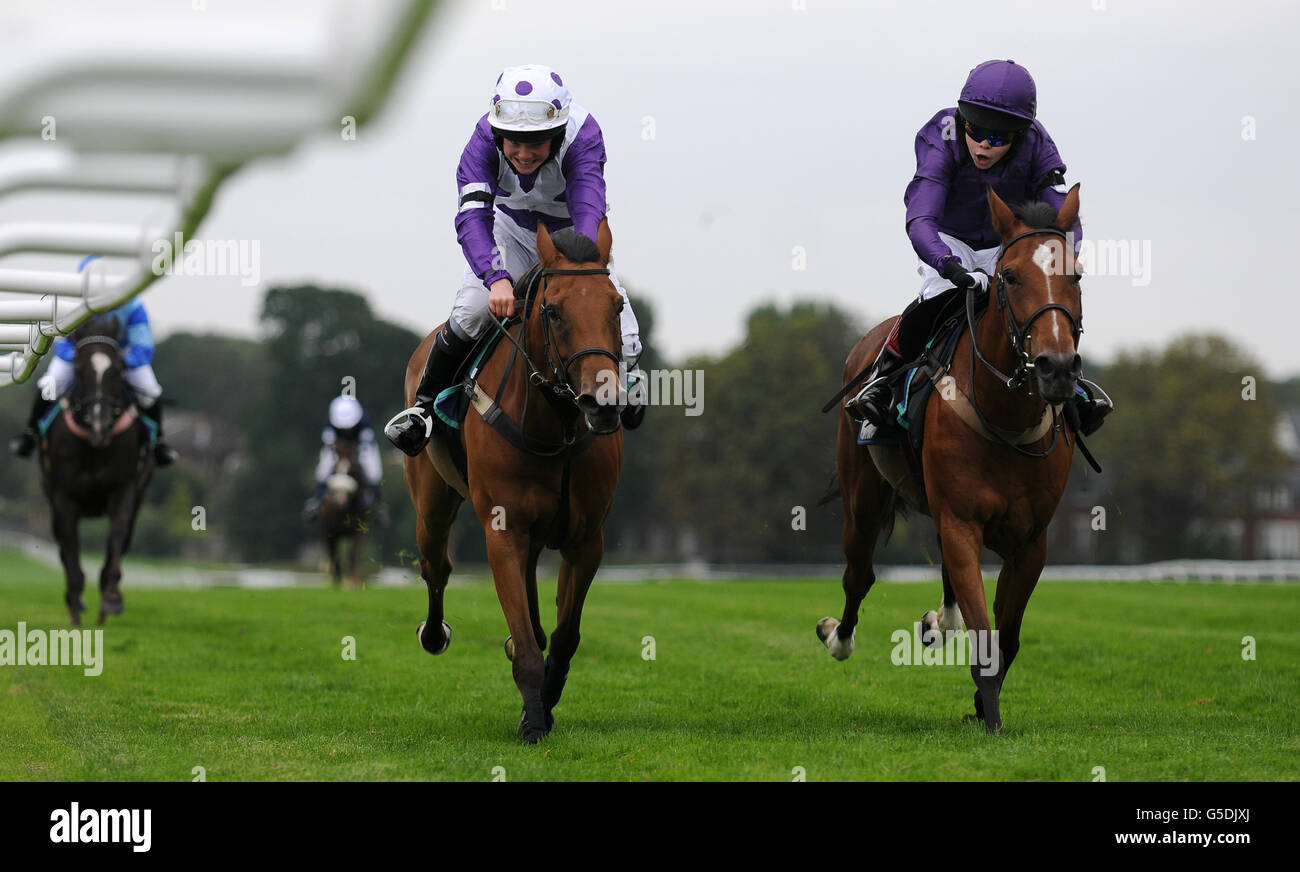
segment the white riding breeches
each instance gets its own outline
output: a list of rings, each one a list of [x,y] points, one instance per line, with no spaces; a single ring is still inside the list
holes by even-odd
[[[476,339],[491,326],[492,318],[488,306],[489,290],[468,265],[453,305],[450,321],[457,334],[466,339]],[[509,218],[498,212],[495,216],[494,233],[497,249],[501,253],[504,269],[510,273],[513,281],[517,281],[539,258],[536,249],[535,235],[519,227]],[[623,358],[631,363],[640,357],[642,350],[637,320],[627,293],[618,280],[611,260],[609,278],[625,301],[620,316]]]
[[[960,240],[940,231],[939,236],[960,259],[962,264],[968,271],[981,270],[991,276],[995,270],[998,251],[997,247],[975,250]],[[917,273],[923,278],[919,296],[919,300],[927,300],[955,286],[927,263],[919,261]]]
[[[47,401],[54,401],[68,391],[73,385],[75,374],[73,363],[54,356],[46,372],[37,382],[43,398]],[[147,364],[125,371],[124,377],[135,393],[141,407],[147,409],[151,408],[162,394],[163,390],[156,377],[151,365]]]

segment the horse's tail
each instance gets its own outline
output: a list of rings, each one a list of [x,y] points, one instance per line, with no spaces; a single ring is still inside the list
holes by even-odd
[[[837,478],[837,473],[833,470],[826,489],[815,505],[819,507],[826,505],[835,500],[839,495],[839,486]]]
[[[883,536],[881,548],[888,544],[894,530],[896,519],[900,516],[907,517],[908,509],[906,501],[900,498],[897,489],[891,489],[891,493],[886,510],[884,524],[882,528]]]

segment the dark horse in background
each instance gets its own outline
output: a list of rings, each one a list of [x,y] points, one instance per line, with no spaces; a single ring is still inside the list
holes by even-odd
[[[1018,650],[1022,617],[1047,558],[1046,530],[1066,486],[1074,449],[1060,409],[1074,395],[1082,367],[1077,348],[1082,319],[1080,285],[1068,237],[1079,210],[1078,184],[1068,194],[1058,214],[1044,203],[1011,210],[989,189],[993,225],[1003,241],[993,279],[994,299],[977,319],[971,295],[966,306],[970,328],[957,344],[950,371],[927,400],[922,454],[923,482],[912,475],[898,445],[857,445],[858,426],[843,414],[838,435],[837,473],[845,514],[842,545],[848,562],[843,577],[845,604],[841,619],[822,618],[816,631],[836,659],[845,660],[852,652],[859,607],[874,581],[873,556],[879,532],[892,518],[897,496],[934,518],[942,551],[942,610],[927,612],[922,621],[923,642],[942,645],[942,632],[959,630],[963,619],[971,637],[975,714],[992,734],[1001,730],[1000,689]],[[846,380],[874,360],[894,324],[894,318],[874,327],[852,350],[845,367]],[[1004,558],[994,601],[996,632],[991,632],[979,555],[986,546]]]
[[[340,585],[344,575],[341,555],[343,539],[351,539],[351,548],[347,572],[349,586],[360,587],[360,555],[365,537],[369,531],[372,508],[367,497],[359,459],[359,443],[352,439],[339,438],[333,445],[337,458],[334,468],[325,483],[325,493],[321,506],[321,525],[329,556],[331,583]]]
[[[479,397],[461,425],[468,477],[462,478],[440,433],[419,456],[405,458],[405,480],[416,511],[421,574],[428,587],[428,618],[418,629],[419,644],[431,654],[442,654],[450,644],[451,627],[443,620],[443,596],[452,567],[448,552],[448,533],[462,501],[469,498],[483,527],[493,579],[510,634],[505,647],[524,706],[517,733],[530,745],[548,734],[579,640],[579,627],[584,600],[603,556],[603,524],[612,505],[622,463],[621,404],[626,400],[618,385],[621,298],[608,277],[611,237],[607,222],[602,220],[595,243],[564,229],[553,240],[543,225],[536,237],[541,269],[536,291],[521,310],[522,325],[506,334],[485,363],[477,380],[493,395]],[[538,605],[537,564],[542,549],[558,548],[562,556],[557,589],[558,620],[548,653]],[[406,404],[413,405],[423,365],[438,328],[428,335],[409,360],[405,381]],[[490,418],[508,430],[508,421],[517,425],[509,438],[486,421]],[[517,292],[531,283],[520,281]]]
[[[72,624],[80,625],[85,579],[80,560],[79,522],[82,517],[108,516],[109,524],[105,561],[100,576],[100,623],[125,609],[120,587],[122,559],[129,549],[136,517],[154,470],[155,459],[137,407],[124,378],[125,365],[118,347],[119,319],[100,316],[85,323],[72,336],[76,343],[73,386],[51,411],[54,416],[39,442],[42,485],[51,506],[53,533],[58,544],[67,582],[65,598]]]

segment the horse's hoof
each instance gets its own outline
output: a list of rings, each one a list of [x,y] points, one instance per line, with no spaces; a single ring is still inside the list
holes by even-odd
[[[513,661],[514,648],[512,635],[508,635],[507,638],[503,644],[503,649],[508,660]]]
[[[818,637],[825,645],[834,659],[842,661],[848,659],[854,651],[855,645],[856,627],[846,643],[837,633],[841,622],[833,617],[825,617],[818,622],[816,631]]]
[[[440,648],[435,650],[426,645],[423,636],[427,621],[422,621],[417,630],[417,638],[422,648],[432,655],[436,656],[445,653],[450,644],[452,630],[450,626],[447,622],[443,621],[442,624],[445,640]]]
[[[986,733],[990,735],[997,735],[1002,733],[1002,724],[1000,720],[998,721],[986,721],[985,724]]]
[[[532,745],[549,735],[553,727],[554,719],[549,712],[546,713],[544,730],[527,726],[527,711],[525,707],[521,712],[521,717],[517,729],[517,733],[524,743]]]
[[[925,612],[920,622],[919,635],[920,640],[927,648],[942,648],[944,643],[944,637],[939,628],[939,613],[933,609]]]
[[[124,601],[120,596],[114,599],[103,599],[101,602],[101,614],[114,615],[121,615],[124,611]]]

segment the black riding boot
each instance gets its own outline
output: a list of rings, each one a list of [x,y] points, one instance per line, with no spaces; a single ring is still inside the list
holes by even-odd
[[[448,326],[442,329],[434,341],[416,392],[417,405],[391,421],[385,429],[385,434],[392,444],[409,456],[418,456],[428,442],[436,416],[433,406],[439,394],[450,386],[462,362],[474,344],[474,340],[461,338]]]
[[[163,435],[162,412],[163,403],[161,397],[148,408],[141,407],[141,413],[154,423],[156,428],[156,440],[154,446],[154,457],[156,466],[160,468],[172,465],[178,458],[179,454],[164,442]]]
[[[889,421],[890,412],[894,403],[894,377],[906,362],[885,346],[868,376],[866,387],[845,405],[846,411],[857,420],[867,420],[879,429],[885,428]]]
[[[959,289],[952,288],[926,300],[914,300],[905,308],[896,327],[896,353],[887,342],[867,379],[866,387],[845,404],[846,411],[857,420],[866,420],[882,430],[891,424],[890,413],[894,404],[899,371],[914,359],[933,333],[936,318]]]
[[[622,410],[620,414],[622,426],[628,430],[633,430],[639,427],[643,422],[649,401],[647,377],[645,373],[637,369],[634,362],[628,369],[628,403]],[[632,400],[634,395],[637,400],[634,404]]]
[[[54,403],[44,399],[39,389],[34,398],[32,407],[26,427],[20,434],[10,440],[9,447],[11,454],[24,458],[30,456],[37,443],[39,421]]]
[[[1080,377],[1076,395],[1065,406],[1064,413],[1068,421],[1075,430],[1084,436],[1090,436],[1102,426],[1105,417],[1114,410],[1113,403],[1107,394],[1096,383]]]

